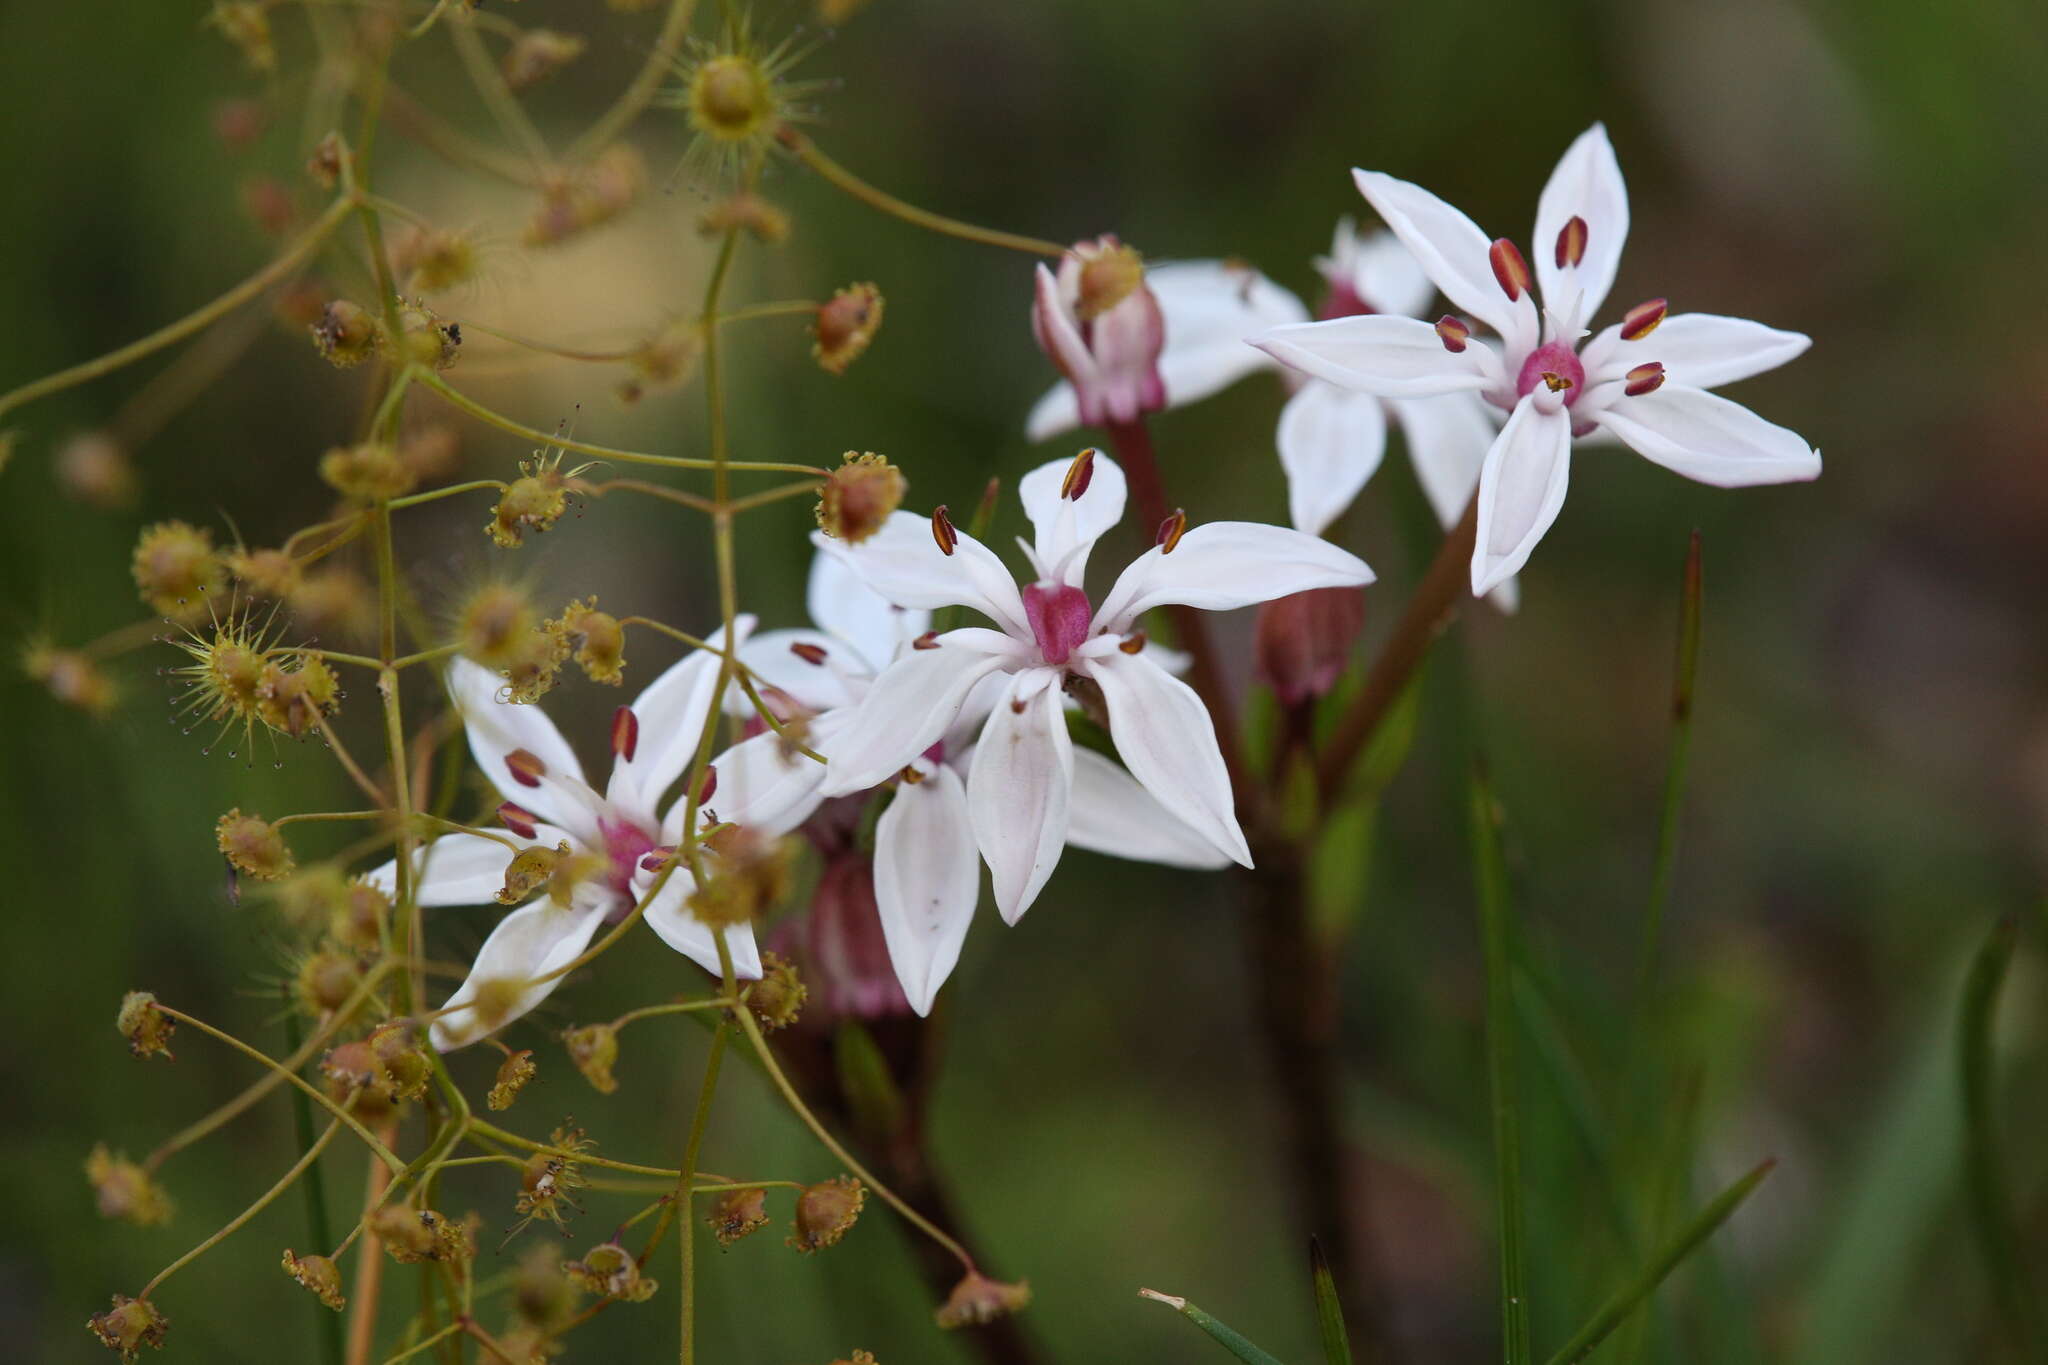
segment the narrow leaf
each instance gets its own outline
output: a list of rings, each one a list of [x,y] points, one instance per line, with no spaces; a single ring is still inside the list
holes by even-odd
[[[1283,1365],[1279,1360],[1186,1299],[1147,1289],[1139,1289],[1142,1296],[1164,1304],[1187,1318],[1246,1365]]]
[[[2013,1221],[2014,1202],[2005,1181],[1993,1111],[1994,1073],[1991,1036],[1998,1000],[2015,947],[2017,924],[2009,917],[1999,923],[1973,961],[1964,989],[1959,1040],[1965,1132],[1965,1168],[1973,1225],[1991,1284],[1992,1296],[2013,1344],[2024,1349],[2027,1359],[2048,1359],[2048,1327],[2044,1327],[2040,1299],[2029,1287],[2019,1232]]]
[[[1354,1365],[1333,1274],[1318,1240],[1312,1237],[1310,1241],[1314,1286],[1321,1340],[1327,1365]]]
[[[1470,793],[1470,819],[1486,977],[1485,1035],[1494,1145],[1498,1210],[1503,1358],[1507,1365],[1524,1365],[1532,1359],[1524,1246],[1524,1199],[1521,1170],[1520,1121],[1515,1082],[1516,1019],[1511,986],[1511,960],[1506,878],[1500,851],[1497,810],[1483,771],[1474,770]]]
[[[1671,712],[1671,740],[1660,813],[1650,895],[1644,918],[1639,956],[1637,1008],[1646,1007],[1653,990],[1664,917],[1669,895],[1677,848],[1679,818],[1691,744],[1693,703],[1700,649],[1703,588],[1700,535],[1696,530],[1691,536],[1682,581],[1680,622]]]
[[[1583,1359],[1646,1300],[1660,1283],[1695,1249],[1722,1224],[1775,1167],[1776,1158],[1767,1159],[1710,1202],[1665,1244],[1634,1280],[1614,1295],[1576,1335],[1550,1359],[1547,1365],[1570,1365]]]

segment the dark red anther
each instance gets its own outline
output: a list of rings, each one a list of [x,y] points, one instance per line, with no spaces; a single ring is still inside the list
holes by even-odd
[[[1446,314],[1435,325],[1435,330],[1447,351],[1455,354],[1464,352],[1467,348],[1471,333],[1470,328],[1462,319]]]
[[[537,838],[537,816],[512,803],[506,802],[499,805],[496,812],[500,821],[508,830],[522,838],[531,839]]]
[[[1178,545],[1187,528],[1187,519],[1184,509],[1177,509],[1160,523],[1155,542],[1164,554],[1171,553]]]
[[[1494,241],[1489,249],[1489,261],[1497,281],[1511,302],[1518,299],[1531,288],[1531,275],[1525,259],[1513,242],[1505,237]]]
[[[621,705],[615,711],[611,728],[611,743],[614,756],[627,762],[633,761],[636,752],[639,733],[639,724],[636,713],[629,706]]]
[[[1559,232],[1555,247],[1555,264],[1559,269],[1579,265],[1583,259],[1588,244],[1588,226],[1582,217],[1573,215]]]
[[[538,788],[547,771],[544,762],[526,749],[515,749],[506,755],[505,763],[513,779],[522,785],[532,788]]]
[[[943,554],[950,557],[955,551],[958,540],[958,534],[950,520],[946,505],[939,505],[932,514],[932,527],[935,540]]]
[[[1063,499],[1078,501],[1091,484],[1097,450],[1093,448],[1086,448],[1079,452],[1067,470],[1062,482],[1061,495]]]
[[[912,643],[912,649],[927,650],[938,648],[938,633],[934,631],[928,631],[915,638]]]
[[[827,652],[823,647],[813,643],[799,641],[790,644],[790,652],[808,664],[815,666],[823,666],[827,657]]]
[[[1662,363],[1653,361],[1632,368],[1625,375],[1625,395],[1630,396],[1640,396],[1653,392],[1664,384],[1667,377]]]
[[[1655,298],[1636,305],[1628,310],[1621,323],[1620,332],[1622,339],[1630,341],[1639,340],[1648,335],[1664,320],[1668,310],[1667,300],[1661,298]]]

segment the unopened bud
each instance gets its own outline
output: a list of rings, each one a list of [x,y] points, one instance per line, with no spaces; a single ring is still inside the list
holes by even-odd
[[[319,472],[325,482],[346,496],[366,502],[377,502],[404,495],[414,487],[414,476],[393,447],[382,443],[370,442],[350,447],[330,449],[320,460]]]
[[[531,705],[549,692],[557,682],[560,669],[569,656],[569,644],[560,634],[546,626],[515,643],[498,670],[506,683],[505,697],[508,702]]]
[[[594,596],[586,600],[572,601],[551,627],[574,652],[574,659],[592,681],[617,686],[623,681],[625,639],[621,625],[615,617],[596,609],[597,600]]]
[[[510,1108],[519,1093],[536,1075],[537,1067],[531,1050],[521,1049],[509,1053],[499,1067],[492,1087],[487,1096],[488,1107],[495,1112]]]
[[[590,165],[557,177],[544,188],[542,202],[524,233],[524,242],[530,246],[554,245],[608,222],[632,207],[646,188],[646,164],[630,145],[620,143],[607,147]]]
[[[346,1306],[340,1271],[331,1259],[320,1255],[312,1255],[301,1258],[288,1248],[283,1254],[282,1265],[283,1271],[304,1288],[315,1295],[323,1305],[338,1312]]]
[[[657,1282],[643,1276],[632,1254],[615,1240],[590,1248],[581,1260],[564,1262],[562,1268],[572,1281],[589,1293],[605,1298],[629,1302],[644,1302],[658,1290]]]
[[[317,321],[312,324],[310,331],[315,344],[321,355],[338,368],[351,368],[370,358],[377,351],[381,329],[370,313],[354,302],[344,299],[337,299],[328,303]]]
[[[729,825],[713,833],[704,843],[716,856],[709,868],[710,875],[689,898],[688,905],[698,920],[715,927],[750,924],[784,900],[792,885],[795,850],[789,840],[766,835],[750,827]]]
[[[59,649],[44,643],[32,643],[25,652],[22,665],[28,677],[44,686],[58,703],[98,715],[111,711],[118,698],[112,682],[94,661],[78,651]]]
[[[458,1224],[431,1210],[413,1208],[406,1205],[385,1205],[370,1216],[367,1226],[384,1244],[392,1258],[401,1263],[456,1261],[466,1260],[472,1251],[466,1231]]]
[[[98,1210],[102,1217],[121,1219],[139,1226],[168,1224],[173,1212],[172,1202],[164,1191],[140,1165],[112,1152],[103,1144],[97,1144],[89,1155],[85,1168],[86,1175],[94,1190]]]
[[[142,600],[158,613],[180,620],[204,619],[207,600],[225,588],[225,568],[214,549],[210,531],[176,520],[153,524],[141,533],[132,556],[131,569]]]
[[[133,1055],[141,1059],[160,1054],[168,1058],[175,1057],[168,1044],[175,1031],[176,1024],[163,1012],[152,992],[131,991],[124,996],[117,1018],[117,1030],[127,1041]]]
[[[470,234],[416,225],[397,240],[392,249],[393,268],[403,274],[410,290],[427,293],[439,292],[467,283],[475,277],[478,267],[478,254],[475,242]]]
[[[822,369],[839,376],[866,350],[881,325],[884,314],[884,299],[876,284],[864,283],[844,287],[816,311],[813,327],[814,337],[813,355]]]
[[[540,629],[543,621],[523,590],[506,583],[490,583],[474,591],[463,604],[456,619],[456,640],[463,654],[487,668],[501,670],[518,659],[519,652]]]
[[[880,531],[901,503],[908,484],[900,470],[881,454],[847,452],[822,486],[816,513],[818,525],[826,535],[856,546]],[[935,513],[935,534],[938,526]]]
[[[612,1071],[619,1054],[617,1031],[611,1024],[593,1024],[569,1028],[561,1037],[572,1062],[594,1089],[605,1094],[615,1093],[619,1085]]]
[[[698,220],[699,231],[707,235],[720,235],[735,228],[745,230],[759,242],[769,245],[779,244],[788,238],[791,226],[788,214],[753,192],[741,192],[718,202],[706,210]]]
[[[241,205],[244,213],[264,236],[275,238],[281,237],[291,230],[297,219],[297,208],[288,189],[274,177],[258,176],[243,182],[240,191]]]
[[[301,574],[297,562],[280,548],[259,548],[254,550],[239,549],[229,554],[226,560],[228,568],[250,595],[280,601],[297,586]]]
[[[438,482],[455,472],[461,461],[461,441],[457,430],[450,424],[437,423],[419,427],[405,434],[399,441],[400,456],[421,482]]]
[[[793,1231],[787,1240],[788,1245],[807,1253],[831,1246],[840,1241],[857,1220],[865,1200],[865,1190],[861,1182],[849,1176],[840,1176],[806,1187],[797,1197]]]
[[[756,59],[744,52],[723,53],[700,63],[689,76],[685,99],[690,123],[697,132],[720,142],[733,143],[753,137],[775,118],[775,98],[769,74]]]
[[[151,1302],[116,1294],[112,1297],[112,1309],[88,1319],[88,1328],[102,1344],[119,1353],[124,1361],[133,1361],[142,1346],[161,1349],[170,1322]]]
[[[352,949],[366,953],[375,951],[383,942],[392,904],[390,896],[366,880],[358,879],[348,884],[331,916],[329,931],[336,940]]]
[[[119,510],[133,503],[139,481],[127,450],[116,438],[104,432],[90,431],[74,436],[59,449],[55,458],[56,477],[67,496],[103,511]]]
[[[525,475],[511,482],[501,495],[485,528],[494,543],[503,548],[515,548],[522,544],[527,532],[546,532],[568,509],[567,483],[557,471],[549,469],[537,474]]]
[[[706,1222],[721,1245],[730,1246],[768,1223],[769,1219],[765,1209],[766,1191],[758,1186],[724,1192],[713,1201]]]
[[[581,37],[540,29],[533,29],[521,34],[506,52],[502,67],[508,88],[518,91],[545,79],[582,54],[586,45]]]
[[[367,1124],[381,1124],[395,1112],[398,1102],[381,1076],[373,1053],[366,1042],[354,1041],[331,1049],[322,1059],[319,1066],[327,1097]]]
[[[975,1271],[970,1271],[953,1289],[945,1303],[936,1310],[934,1315],[938,1326],[945,1329],[984,1324],[1020,1311],[1030,1302],[1031,1294],[1028,1282],[1006,1283],[991,1279]]]
[[[774,1032],[795,1022],[799,1016],[807,997],[807,989],[794,965],[773,952],[763,952],[762,957],[763,976],[747,988],[747,1002],[764,1032]]]
[[[301,964],[294,978],[293,992],[303,1012],[317,1018],[339,1009],[353,997],[362,980],[361,966],[352,955],[326,951],[309,955]],[[373,1049],[370,1057],[386,1090],[392,1090]]]
[[[1365,621],[1365,594],[1360,587],[1335,587],[1308,590],[1270,601],[1259,608],[1255,624],[1254,651],[1256,669],[1283,705],[1291,707],[1328,694],[1347,665]]]
[[[433,311],[417,300],[403,303],[398,311],[399,336],[394,348],[396,361],[438,370],[447,369],[455,363],[462,340],[458,324],[444,322]]]
[[[366,1038],[380,1077],[391,1092],[401,1100],[416,1099],[424,1095],[433,1075],[433,1062],[422,1047],[419,1028],[409,1019],[397,1019],[379,1025]]]
[[[255,814],[246,815],[237,808],[220,817],[216,824],[217,845],[224,856],[240,873],[265,881],[282,879],[294,869],[293,854],[275,826]]]
[[[377,621],[377,592],[364,576],[348,566],[331,565],[303,575],[286,596],[297,631],[319,639],[336,638],[367,639],[375,632]]]

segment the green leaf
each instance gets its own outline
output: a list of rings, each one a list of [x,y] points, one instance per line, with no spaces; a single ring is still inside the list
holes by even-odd
[[[1722,1224],[1775,1167],[1776,1158],[1765,1160],[1709,1203],[1664,1245],[1638,1275],[1611,1298],[1577,1334],[1549,1360],[1548,1365],[1570,1365],[1581,1360],[1635,1311],[1682,1261]]]
[[[2023,1348],[2028,1359],[2048,1359],[2048,1327],[2044,1327],[2040,1300],[2030,1286],[2022,1251],[2022,1239],[2013,1217],[2015,1205],[2005,1181],[1993,1111],[1994,1072],[1991,1037],[1998,1000],[2015,947],[2018,925],[2009,917],[1998,924],[1975,957],[1965,984],[1959,1033],[1961,1085],[1965,1130],[1965,1169],[1973,1224],[1991,1283],[1992,1297],[2014,1344]]]
[[[1511,987],[1512,955],[1506,880],[1499,842],[1499,814],[1483,772],[1475,769],[1470,786],[1470,824],[1484,951],[1486,986],[1485,1034],[1494,1145],[1498,1207],[1503,1355],[1506,1365],[1523,1365],[1532,1359],[1524,1246],[1524,1196],[1521,1173],[1520,1122],[1514,1071],[1516,1020]]]
[[[1246,1365],[1283,1365],[1280,1361],[1219,1320],[1185,1299],[1141,1288],[1141,1296],[1165,1304],[1187,1318]]]
[[[1663,921],[1668,902],[1677,848],[1679,819],[1691,743],[1694,692],[1700,652],[1703,588],[1700,535],[1696,530],[1691,536],[1682,580],[1680,624],[1671,708],[1672,730],[1649,899],[1644,916],[1639,956],[1637,1006],[1646,1008],[1654,985]]]
[[[1319,1242],[1312,1236],[1310,1244],[1314,1286],[1321,1340],[1327,1365],[1354,1365],[1333,1275]]]

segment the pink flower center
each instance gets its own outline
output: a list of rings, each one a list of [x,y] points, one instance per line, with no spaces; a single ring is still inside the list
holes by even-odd
[[[1557,395],[1560,401],[1567,406],[1576,401],[1585,388],[1585,369],[1579,358],[1571,347],[1559,342],[1550,342],[1535,348],[1524,362],[1517,377],[1516,392],[1518,397],[1527,396],[1540,386]]]
[[[599,823],[608,862],[607,884],[623,895],[630,895],[630,882],[640,860],[657,845],[654,838],[631,822],[614,818],[602,818]]]
[[[1024,608],[1044,661],[1053,665],[1063,665],[1074,649],[1085,641],[1092,616],[1092,607],[1086,594],[1079,588],[1040,581],[1025,587],[1022,592]]]

